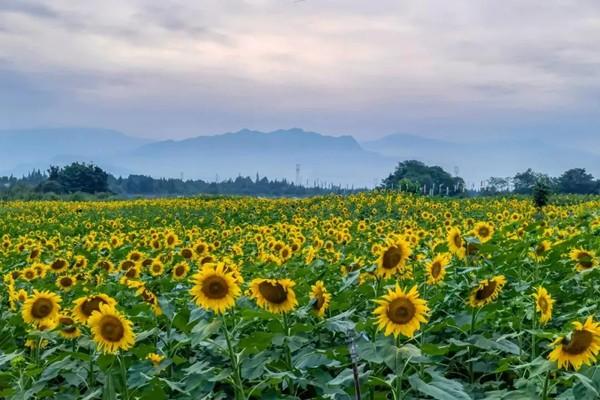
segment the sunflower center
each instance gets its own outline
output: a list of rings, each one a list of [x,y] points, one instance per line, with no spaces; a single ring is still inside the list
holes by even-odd
[[[579,263],[580,266],[585,269],[588,269],[593,267],[593,263],[590,259],[586,259],[584,260],[580,260]]]
[[[56,270],[60,270],[64,268],[65,266],[65,261],[63,260],[55,260],[51,265],[51,269]]]
[[[494,294],[497,284],[496,282],[492,280],[487,283],[482,287],[477,290],[475,297],[478,300],[484,300],[488,298]]]
[[[191,250],[186,248],[184,249],[183,249],[181,253],[184,258],[188,259],[192,258],[193,255]]]
[[[271,303],[280,304],[286,301],[287,297],[287,292],[281,284],[277,283],[274,284],[269,282],[261,282],[259,285],[259,290],[261,294],[265,299]]]
[[[547,300],[544,297],[540,297],[538,301],[538,305],[543,313],[546,313],[548,309],[548,304]]]
[[[478,231],[480,236],[483,237],[487,237],[489,234],[489,229],[486,227],[480,227]]]
[[[563,339],[563,343],[562,350],[567,353],[573,355],[578,355],[583,353],[588,350],[593,341],[593,334],[586,330],[577,330],[574,331],[570,340],[566,339],[567,338]]]
[[[455,246],[459,248],[462,247],[462,239],[459,234],[455,234],[453,237],[453,241]]]
[[[387,310],[387,315],[389,319],[395,323],[400,324],[405,324],[412,320],[415,315],[416,311],[415,305],[407,298],[398,298],[389,303]]]
[[[95,296],[84,301],[81,307],[81,310],[86,317],[90,317],[93,312],[95,311],[99,311],[101,303],[102,304],[107,304],[107,302],[103,299],[101,297]]]
[[[315,303],[313,304],[313,308],[316,310],[320,310],[323,306],[325,302],[325,300],[324,296],[320,293],[315,297]]]
[[[63,325],[72,325],[74,324],[74,320],[72,318],[64,316],[63,316],[59,318],[59,323]]]
[[[228,293],[228,284],[222,277],[214,275],[216,276],[211,276],[205,279],[202,285],[202,291],[208,298],[213,299],[221,299],[225,297]]]
[[[69,277],[63,277],[62,279],[61,277],[60,284],[64,287],[68,287],[72,285],[73,283],[72,279]]]
[[[117,317],[109,315],[105,315],[100,322],[100,326],[101,336],[106,340],[112,342],[117,342],[121,340],[124,336],[124,327],[121,321]]]
[[[63,328],[62,327],[62,332],[69,334],[70,334],[74,333],[77,329],[77,327],[73,325],[69,325],[71,326],[67,326]]]
[[[54,307],[52,301],[48,299],[44,298],[40,298],[35,301],[32,307],[31,313],[35,319],[41,319],[45,318],[50,315]]]
[[[431,274],[433,278],[437,278],[440,275],[442,268],[440,263],[436,261],[436,262],[433,263],[431,269]]]
[[[382,265],[384,269],[395,269],[401,260],[403,255],[402,251],[399,247],[393,246],[385,250],[383,257],[383,261]]]
[[[180,265],[176,267],[175,272],[176,276],[180,276],[184,274],[185,272],[185,267],[184,267]]]
[[[537,246],[535,251],[536,255],[541,256],[546,250],[544,245],[541,244]]]

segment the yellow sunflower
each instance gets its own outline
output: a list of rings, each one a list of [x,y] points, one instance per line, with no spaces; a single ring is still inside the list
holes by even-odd
[[[67,315],[62,315],[58,318],[58,322],[60,326],[60,335],[68,339],[75,339],[81,335],[80,329],[76,325],[74,319]]]
[[[149,268],[150,274],[155,277],[162,275],[164,271],[164,265],[159,259],[155,259]]]
[[[132,327],[132,323],[113,307],[107,304],[101,304],[98,311],[93,312],[88,321],[92,334],[92,338],[96,343],[99,350],[104,353],[115,353],[119,350],[127,350],[134,346],[135,340],[135,335]]]
[[[461,259],[465,257],[466,251],[463,238],[460,231],[457,227],[453,227],[448,231],[447,238],[448,247],[450,252],[456,256]]]
[[[544,287],[538,287],[536,293],[533,295],[535,299],[536,305],[536,309],[540,314],[540,323],[545,324],[551,319],[552,315],[553,305],[554,301],[551,296]]]
[[[530,257],[534,260],[538,262],[542,261],[546,258],[547,254],[551,247],[550,241],[544,240],[540,242],[539,242],[535,247],[529,254]]]
[[[313,309],[319,317],[323,317],[326,311],[329,307],[330,302],[331,298],[331,294],[327,290],[323,282],[319,280],[315,284],[311,286],[311,290],[310,299],[315,302],[313,304]]]
[[[398,285],[393,289],[389,289],[386,295],[375,301],[379,306],[375,309],[373,313],[376,317],[376,322],[378,326],[378,330],[382,330],[386,336],[393,334],[396,337],[401,334],[409,338],[413,337],[415,332],[420,329],[421,323],[427,323],[429,309],[426,301],[420,298],[416,285],[408,291],[401,289]]]
[[[444,278],[446,274],[446,267],[450,260],[449,254],[440,254],[435,256],[433,260],[426,266],[427,279],[427,283],[433,285],[440,283]]]
[[[97,294],[84,297],[81,297],[75,300],[72,312],[75,320],[81,323],[87,323],[94,311],[99,311],[101,305],[105,304],[114,307],[117,303],[117,301],[111,297],[105,294]]]
[[[412,251],[408,243],[402,239],[398,239],[393,241],[388,242],[386,247],[383,248],[380,253],[377,262],[377,268],[376,272],[377,276],[385,278],[391,277],[403,269],[407,260],[411,254]]]
[[[573,322],[574,330],[566,337],[559,337],[551,344],[554,348],[547,358],[551,361],[557,361],[558,367],[567,369],[572,367],[576,370],[580,369],[582,365],[590,365],[596,361],[597,356],[600,351],[600,324],[594,321],[590,315],[583,325],[579,321]]]
[[[61,276],[57,278],[56,283],[57,286],[64,291],[69,291],[75,285],[77,281],[76,277],[66,276]]]
[[[44,324],[56,320],[59,315],[61,298],[60,296],[49,291],[40,291],[34,290],[33,295],[30,296],[25,302],[22,309],[22,314],[23,320],[27,323],[37,325]]]
[[[475,224],[472,232],[474,236],[478,238],[481,243],[485,243],[489,241],[492,237],[494,233],[494,226],[487,222],[479,222]]]
[[[146,357],[146,359],[152,363],[154,367],[158,367],[160,364],[165,358],[165,357],[166,356],[155,353],[149,353]]]
[[[572,249],[569,254],[570,259],[576,262],[576,267],[577,271],[584,271],[589,270],[598,265],[598,261],[594,252],[582,249]]]
[[[188,263],[184,261],[179,263],[174,267],[173,268],[171,272],[172,276],[173,279],[177,281],[183,280],[187,275],[190,270],[190,267]]]
[[[504,285],[506,284],[506,279],[503,275],[499,275],[494,277],[490,279],[485,279],[481,281],[477,287],[473,289],[469,297],[469,304],[473,307],[482,307],[490,303],[497,298]]]
[[[233,275],[224,271],[225,267],[224,263],[208,263],[203,266],[200,272],[194,275],[192,279],[195,285],[190,289],[190,293],[198,306],[218,313],[222,313],[234,306],[237,298],[241,293],[240,287],[237,284]]]
[[[68,262],[62,258],[58,258],[51,263],[49,267],[51,271],[58,273],[62,272],[66,270],[68,266]]]
[[[295,282],[289,279],[264,279],[258,278],[250,281],[250,291],[252,296],[260,307],[274,313],[284,313],[293,310],[298,304],[294,290]]]

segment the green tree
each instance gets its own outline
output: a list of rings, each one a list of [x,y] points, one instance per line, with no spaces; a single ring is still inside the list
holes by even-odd
[[[409,192],[416,184],[420,189],[424,184],[428,189],[435,188],[436,193],[446,193],[446,187],[449,193],[455,194],[461,191],[464,186],[463,178],[453,177],[439,166],[428,166],[420,161],[412,160],[407,161],[400,162],[393,173],[383,180],[382,184],[383,188],[390,189],[400,189],[400,184],[404,188],[408,183]]]
[[[67,193],[81,192],[93,194],[97,193],[108,192],[108,174],[99,167],[95,165],[76,162],[62,168],[51,166],[48,171],[49,179],[38,186],[38,190],[44,192]]]
[[[558,188],[561,193],[588,194],[597,193],[599,187],[598,183],[591,174],[587,173],[585,169],[581,168],[576,168],[565,171],[558,179]]]

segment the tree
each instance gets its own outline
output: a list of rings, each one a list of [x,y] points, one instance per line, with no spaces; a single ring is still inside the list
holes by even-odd
[[[81,192],[93,194],[96,193],[108,192],[108,174],[99,167],[92,164],[78,163],[76,162],[61,168],[55,166],[51,166],[48,171],[49,176],[47,181],[42,183],[38,186],[38,190],[44,192],[67,193]]]
[[[598,193],[598,182],[596,182],[591,174],[587,173],[584,168],[575,168],[564,172],[558,179],[558,188],[561,193],[587,194]]]
[[[462,178],[457,177],[453,177],[439,166],[428,166],[419,161],[413,160],[400,162],[393,173],[383,180],[382,187],[388,189],[400,189],[401,184],[403,188],[408,185],[409,191],[416,186],[420,188],[424,185],[429,189],[434,188],[439,193],[445,193],[447,187],[450,193],[454,194],[460,191],[460,188],[464,187],[464,182]]]
[[[530,168],[525,171],[517,174],[512,178],[514,189],[514,193],[521,194],[531,194],[536,184],[540,181],[544,182],[551,190],[555,185],[555,181],[546,174],[535,172]]]

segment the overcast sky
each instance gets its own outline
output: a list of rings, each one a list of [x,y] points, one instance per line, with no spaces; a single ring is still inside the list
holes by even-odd
[[[463,140],[481,140],[493,136],[530,136],[600,151],[600,0],[502,0],[378,1],[354,0],[257,1],[201,0],[104,0],[100,2],[64,0],[0,0],[0,128],[75,126],[114,128],[133,135],[155,138],[178,138],[250,128],[265,130],[298,127],[334,135],[351,134],[360,139],[376,138],[390,133],[401,132]]]

